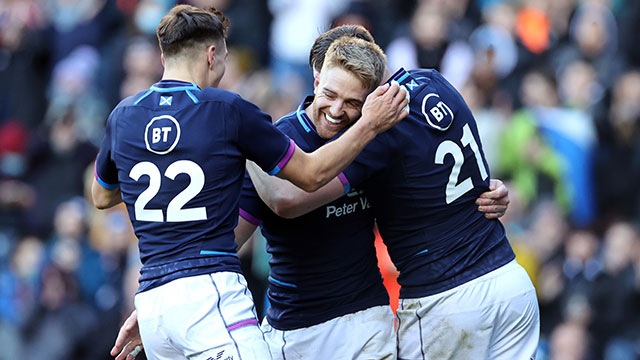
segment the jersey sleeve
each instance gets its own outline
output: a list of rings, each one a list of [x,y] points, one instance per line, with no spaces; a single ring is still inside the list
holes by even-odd
[[[291,158],[295,150],[295,143],[287,136],[279,130],[272,124],[270,116],[261,111],[257,106],[239,97],[235,103],[239,107],[238,132],[238,144],[240,149],[247,158],[257,163],[263,170],[271,175],[277,174],[287,163]]]
[[[338,176],[347,192],[349,188],[358,187],[365,181],[376,174],[384,171],[388,164],[390,157],[390,150],[385,134],[379,134],[375,139],[368,144],[365,148],[347,168]]]
[[[245,171],[245,175],[243,180],[243,184],[240,201],[240,216],[252,224],[256,226],[260,225],[269,211],[269,209],[260,198],[250,178],[249,174]]]
[[[97,182],[106,189],[111,190],[115,189],[119,187],[118,174],[116,166],[113,160],[113,149],[115,140],[112,128],[114,127],[113,112],[108,119],[104,138],[95,162],[94,175]]]

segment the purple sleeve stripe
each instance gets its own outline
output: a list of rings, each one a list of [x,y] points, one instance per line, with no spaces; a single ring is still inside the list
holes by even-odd
[[[350,183],[346,176],[345,176],[343,172],[341,172],[337,177],[341,182],[344,188],[344,193],[347,194],[350,190]]]
[[[250,223],[256,226],[258,226],[261,224],[262,220],[255,217],[243,209],[241,207],[239,210],[239,215]]]
[[[258,324],[258,320],[254,318],[250,318],[252,319],[248,319],[237,322],[228,326],[227,327],[228,331],[230,331],[243,327],[252,325],[256,325]]]
[[[286,165],[293,155],[296,146],[294,140],[290,139],[289,149],[288,149],[286,154],[271,172],[269,172],[270,175],[274,175],[276,174]],[[274,172],[275,168],[276,169],[278,170]]]

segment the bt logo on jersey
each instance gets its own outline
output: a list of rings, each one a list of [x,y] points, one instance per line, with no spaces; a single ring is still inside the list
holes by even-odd
[[[168,134],[171,132],[172,128],[170,127],[164,127],[160,128],[153,128],[152,131],[152,143],[154,144],[162,140],[163,142],[167,142]]]
[[[146,126],[144,136],[147,150],[156,154],[163,155],[172,151],[178,143],[180,136],[180,127],[178,121],[173,117],[169,115],[162,115],[153,118]]]

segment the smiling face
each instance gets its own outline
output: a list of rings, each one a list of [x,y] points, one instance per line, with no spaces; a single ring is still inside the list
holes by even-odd
[[[325,67],[316,79],[314,84],[315,88],[314,91],[315,97],[313,102],[307,110],[308,115],[315,126],[318,133],[323,139],[331,139],[346,127],[352,124],[360,117],[363,104],[369,91],[359,79],[352,73],[339,67]]]

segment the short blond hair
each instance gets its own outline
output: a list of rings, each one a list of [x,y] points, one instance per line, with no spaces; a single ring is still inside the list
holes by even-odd
[[[332,43],[327,52],[324,60],[323,69],[329,67],[339,67],[353,74],[362,81],[363,85],[369,90],[375,89],[381,82],[385,72],[386,66],[386,57],[381,49],[377,44],[353,37],[341,37]]]

